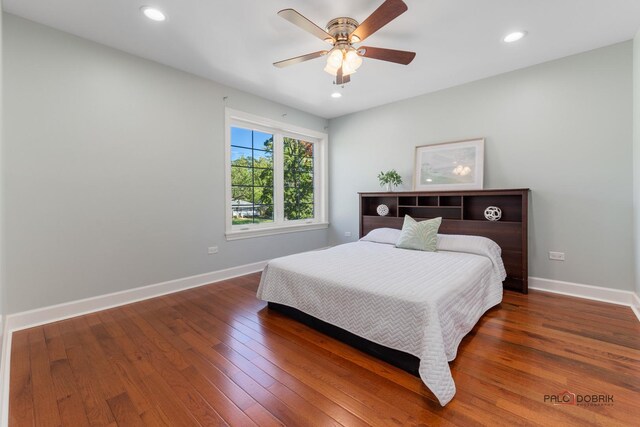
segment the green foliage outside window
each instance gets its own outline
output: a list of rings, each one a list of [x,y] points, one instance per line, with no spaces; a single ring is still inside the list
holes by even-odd
[[[284,207],[285,219],[292,220],[314,218],[314,179],[313,144],[308,142],[284,137]]]
[[[232,202],[234,209],[233,224],[240,224],[264,222],[272,222],[274,218],[273,213],[273,136],[264,142],[262,147],[254,146],[254,156],[242,155],[231,162]],[[283,142],[284,184],[284,216],[286,220],[314,218],[314,147],[312,143],[285,137]]]
[[[234,212],[232,224],[241,224],[267,222],[272,222],[274,218],[273,211],[273,136],[259,145],[255,146],[251,155],[242,155],[231,162],[232,202],[232,208]]]

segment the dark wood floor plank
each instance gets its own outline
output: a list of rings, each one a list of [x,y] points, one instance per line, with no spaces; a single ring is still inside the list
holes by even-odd
[[[54,323],[43,326],[46,342],[47,349],[49,354],[49,358],[50,362],[67,358],[63,340],[60,334],[59,327],[57,323]]]
[[[107,400],[109,406],[115,418],[118,425],[135,426],[143,426],[145,425],[140,416],[137,410],[126,392],[124,392],[119,395],[111,398]]]
[[[39,426],[57,426],[61,424],[57,401],[56,391],[51,374],[48,353],[45,341],[44,331],[42,327],[39,327],[29,330],[30,355],[31,361],[31,369],[33,384],[33,396],[35,419],[35,424]]]
[[[303,421],[295,415],[295,411],[291,411],[286,405],[264,388],[247,373],[244,372],[230,362],[212,348],[207,345],[206,341],[196,334],[190,332],[182,335],[184,339],[189,341],[194,347],[194,353],[193,357],[201,361],[195,361],[195,365],[203,366],[202,361],[206,360],[207,364],[213,365],[215,369],[212,373],[222,372],[225,377],[229,378],[234,385],[231,390],[235,399],[233,400],[243,409],[251,406],[256,402],[267,410],[276,418],[286,425],[295,425],[299,424]],[[238,403],[238,399],[243,399],[239,402]]]
[[[87,361],[90,365],[95,379],[99,384],[99,388],[105,401],[106,401],[125,392],[124,386],[117,375],[114,375],[114,371],[106,356],[100,343],[99,338],[94,335],[92,328],[92,323],[87,322],[87,317],[82,316],[72,319],[72,321],[80,338],[81,343],[84,355]]]
[[[24,331],[13,333],[9,405],[10,425],[143,425],[186,426],[209,425],[269,426],[328,425],[503,426],[526,425],[634,425],[640,417],[640,324],[629,308],[534,291],[527,295],[505,292],[503,304],[488,311],[459,346],[457,358],[449,364],[458,390],[453,400],[444,409],[419,379],[266,308],[266,304],[254,297],[261,274],[253,274]],[[567,390],[579,394],[613,394],[613,405],[589,406],[554,405],[544,401],[544,394],[555,394]]]
[[[146,321],[136,313],[131,306],[122,308],[125,312],[131,316],[131,322],[127,330],[135,341],[152,355],[151,362],[154,368],[176,397],[180,399],[184,405],[201,425],[227,425],[222,417],[202,397],[180,372],[190,366],[183,356]]]
[[[325,361],[322,357],[318,358],[311,358],[305,368],[310,371],[321,372],[320,377],[316,379],[325,382],[329,382],[335,389],[350,393],[354,390],[354,382],[348,380],[352,375],[356,375],[361,379],[369,373],[365,371],[353,374],[350,369],[346,369],[334,363]],[[377,413],[378,418],[377,423],[390,421],[393,424],[404,424],[410,421],[409,419],[388,419],[384,413],[393,413],[393,404],[380,397],[377,388],[371,388],[371,384],[366,384],[356,391],[357,396],[364,401],[369,406],[369,416]],[[212,300],[205,295],[197,304],[194,303],[189,306],[191,314],[197,312],[200,316],[204,316],[207,312],[206,307]],[[241,317],[236,316],[234,324],[236,328],[241,327],[246,335],[252,335],[252,331],[243,327],[243,321]],[[216,316],[220,315],[222,308],[220,303],[223,298],[221,295],[216,295]],[[293,345],[292,350],[298,353],[300,349],[294,346],[295,336],[293,341],[288,339],[282,339],[283,344],[288,345]],[[334,378],[323,376],[322,372],[329,373],[342,373]],[[412,406],[411,410],[421,410],[420,406],[410,403]],[[278,337],[272,336],[269,343],[270,347],[274,345],[273,339]],[[392,396],[398,391],[390,391],[386,396]],[[401,406],[407,404],[404,400],[399,400]],[[385,405],[390,405],[387,411],[384,410]],[[283,350],[278,347],[278,355]],[[430,415],[431,418],[439,418],[435,415]],[[430,403],[436,405],[435,400]]]
[[[192,345],[189,340],[184,340],[179,334],[195,331],[183,322],[183,315],[163,302],[157,307],[156,316],[152,316],[147,313],[139,313],[157,330],[163,332],[163,336],[178,348],[184,349],[182,352],[188,363],[195,365],[200,369],[190,366],[181,371],[200,393],[226,421],[233,425],[253,425],[251,418],[239,409],[256,406],[256,402],[226,376],[221,372],[211,366],[202,367],[202,361],[191,352],[184,351],[191,349]],[[262,424],[278,425],[277,420],[273,419],[267,411],[261,412],[257,407],[252,410],[254,415],[262,415],[259,420]],[[203,345],[210,346],[220,342],[211,336]],[[213,380],[207,379],[207,373],[216,375]],[[239,408],[234,402],[238,402]]]
[[[249,417],[245,414],[221,391],[217,388],[215,384],[210,382],[193,367],[188,357],[184,357],[180,361],[188,366],[180,371],[185,378],[191,383],[200,394],[226,422],[236,425],[252,425],[253,423]],[[180,349],[180,354],[185,356],[191,348],[190,344],[179,337],[165,322],[172,324],[180,318],[173,316],[166,310],[168,307],[164,303],[157,300],[161,303],[155,306],[154,314],[140,309],[137,313],[153,328],[176,349]],[[184,331],[187,327],[183,327],[178,331]]]
[[[205,340],[208,340],[206,331],[210,329],[206,323],[203,324],[202,316],[206,315],[206,311],[202,311],[200,307],[192,305],[185,305],[185,316],[191,317],[197,322],[201,324],[203,328],[198,328],[198,332],[204,336]],[[296,388],[301,392],[306,392],[314,395],[308,399],[316,404],[321,404],[317,397],[321,394],[315,394],[311,391],[305,388],[303,384],[294,377],[290,377],[283,371],[279,371],[281,377],[277,378],[278,382],[285,382],[292,387]],[[223,340],[227,345],[234,346],[234,342],[241,347],[234,347],[244,353],[246,357],[250,358],[253,356],[245,354],[247,350],[253,352],[247,347],[242,351],[242,343],[233,339],[232,337],[228,336]],[[232,354],[225,350],[225,347],[220,347],[221,344],[216,344],[215,348],[227,355],[227,358],[235,360],[239,363],[243,363],[242,359],[237,359],[238,355]],[[270,388],[273,384],[271,377],[267,377],[263,386]],[[340,414],[331,414],[339,417],[337,418],[350,418],[349,414],[345,413],[342,410]],[[383,407],[385,403],[380,400],[377,405],[372,405],[372,407]],[[247,342],[247,337],[243,334],[243,342]],[[314,365],[311,359],[307,367]],[[337,367],[332,367],[333,372],[335,372]],[[369,408],[368,413],[370,414],[373,408]],[[345,383],[345,387],[349,387],[349,383]],[[358,422],[353,419],[350,420],[354,423]],[[241,324],[235,323],[236,328]],[[337,393],[335,388],[333,394]],[[279,372],[277,370],[271,372]]]
[[[276,334],[288,340],[298,340],[311,343],[315,346],[326,350],[325,355],[336,362],[348,361],[389,380],[402,385],[411,391],[429,396],[431,395],[420,382],[416,383],[415,378],[394,367],[358,351],[347,345],[334,340],[327,340],[324,334],[312,330],[296,322],[292,322],[281,314],[272,312],[266,308],[266,304],[260,302],[256,306],[259,312],[253,312],[243,309],[238,312],[237,322],[254,329],[259,333],[265,327],[271,328]],[[266,334],[264,339],[273,339],[274,335]],[[228,296],[217,296],[222,299]],[[215,310],[217,314],[222,310]],[[244,329],[244,333],[250,333]]]
[[[105,394],[102,389],[100,382],[96,380],[96,375],[84,351],[79,334],[74,326],[73,319],[59,322],[60,331],[64,342],[68,362],[73,374],[73,378],[80,393],[87,418],[91,424],[98,424],[105,425],[115,421],[115,420],[107,403]]]
[[[218,352],[238,366],[245,372],[250,372],[257,369],[264,373],[271,380],[264,387],[296,409],[307,413],[310,419],[323,425],[333,425],[347,420],[356,426],[359,420],[341,407],[332,407],[330,400],[320,394],[315,392],[284,371],[278,370],[272,370],[270,374],[244,356],[247,352],[239,353],[222,342],[214,347]]]
[[[205,400],[210,403],[213,407],[229,425],[255,426],[256,424],[239,408],[212,383],[199,373],[197,369],[190,365],[189,367],[181,371],[183,375],[196,389]]]
[[[109,327],[109,333],[117,345],[117,351],[112,352],[111,361],[129,391],[130,396],[138,396],[135,400],[139,412],[143,411],[140,416],[147,424],[156,425],[178,426],[200,425],[181,401],[176,399],[170,388],[154,368],[151,361],[153,349],[148,346],[141,346],[134,343],[135,338],[131,338],[126,332],[130,329],[131,316],[118,309],[101,313],[102,324]],[[140,332],[133,331],[134,336]]]
[[[119,326],[117,327],[111,311],[100,312],[101,324],[97,324],[91,328],[97,336],[100,336],[100,343],[112,366],[115,374],[119,376],[129,398],[136,409],[141,419],[148,425],[171,425],[170,421],[156,406],[150,397],[151,393],[147,388],[142,377],[154,372],[153,367],[140,353],[137,346],[133,343]]]
[[[247,414],[252,421],[259,425],[268,425],[273,426],[284,425],[256,400],[241,387],[228,377],[216,366],[199,353],[192,349],[187,352],[190,363],[212,384],[226,395],[233,404]],[[199,352],[206,352],[200,349]]]
[[[195,422],[181,406],[180,413],[176,413],[173,418],[169,418],[162,410],[165,406],[163,402],[164,397],[155,390],[149,388],[144,379],[149,375],[155,374],[153,367],[147,358],[148,356],[140,350],[127,335],[123,328],[117,323],[116,318],[123,319],[129,319],[126,315],[120,316],[111,309],[100,313],[102,324],[112,340],[101,340],[101,345],[105,346],[105,354],[109,354],[109,360],[120,378],[128,395],[144,423],[148,425],[161,425],[172,426],[174,422],[186,425]]]
[[[322,366],[328,369],[317,368],[317,359],[309,357],[299,371],[320,373],[320,378],[314,378],[315,381],[325,385],[326,378],[322,377],[322,372],[339,373],[342,371],[342,378],[349,373],[336,365],[326,366]],[[300,348],[286,349],[283,347],[277,347],[277,354],[267,352],[264,356],[272,360],[278,361],[280,355],[284,355],[287,359],[287,365],[292,366],[292,359],[296,360],[300,363],[299,357],[303,357],[304,352],[300,352]],[[234,344],[234,341],[226,341],[226,343],[241,352],[245,353],[246,357],[253,357],[242,350],[242,343],[238,342]],[[379,401],[366,411],[370,417],[374,408],[384,408],[385,402]],[[259,345],[258,350],[262,350],[265,348],[252,340],[244,344],[251,346]],[[244,333],[251,335],[253,331],[243,328]],[[333,394],[340,393],[338,389],[332,386]],[[352,385],[347,381],[344,382],[345,387],[348,388]],[[243,323],[235,322],[236,327],[241,327]],[[304,379],[308,380],[312,377],[308,376]],[[380,423],[380,418],[376,420]],[[196,310],[190,311],[195,312]]]
[[[10,400],[9,415],[10,425],[15,426],[32,426],[34,423],[34,408],[33,403],[31,363],[30,358],[30,351],[28,330],[23,331],[14,332],[12,338],[10,381]]]
[[[160,374],[155,372],[141,380],[145,384],[151,398],[159,405],[158,408],[163,414],[164,418],[169,421],[168,425],[184,427],[204,425],[197,420],[197,419],[184,404],[181,400],[177,399],[172,389],[163,379]]]
[[[51,371],[54,384],[56,389],[57,401],[61,420],[63,425],[72,425],[83,426],[90,425],[83,403],[82,397],[71,368],[67,359],[58,359],[51,362]]]
[[[305,425],[309,422],[309,418],[303,413],[297,413],[296,410],[289,407],[261,385],[253,376],[258,371],[257,368],[249,372],[245,372],[232,363],[223,356],[208,345],[206,341],[195,333],[188,332],[182,335],[183,338],[193,345],[195,352],[218,369],[222,373],[229,378],[250,397],[272,413],[272,415],[286,425]]]

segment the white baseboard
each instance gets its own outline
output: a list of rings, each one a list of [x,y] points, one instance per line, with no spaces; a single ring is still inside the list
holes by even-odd
[[[634,312],[637,318],[640,320],[640,298],[637,293],[634,293],[634,294],[632,298],[631,308]]]
[[[640,300],[637,294],[633,292],[582,284],[533,277],[529,277],[529,289],[537,290],[592,300],[627,306],[631,308],[635,315],[640,321]]]
[[[61,320],[131,303],[212,283],[260,271],[265,267],[267,260],[254,263],[169,281],[75,301],[60,304],[8,315],[6,317],[6,329],[8,333]]]

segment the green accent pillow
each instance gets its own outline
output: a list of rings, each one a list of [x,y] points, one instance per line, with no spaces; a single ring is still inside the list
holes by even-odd
[[[396,247],[400,248],[427,251],[435,252],[437,243],[437,235],[442,219],[441,217],[436,218],[419,222],[415,220],[408,215],[405,215],[404,223],[402,229],[398,242],[396,243]]]

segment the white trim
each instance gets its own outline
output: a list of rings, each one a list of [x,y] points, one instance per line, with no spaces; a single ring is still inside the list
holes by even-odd
[[[324,229],[328,228],[329,224],[327,223],[310,223],[308,224],[297,224],[278,227],[260,228],[253,228],[246,230],[236,230],[225,232],[226,240],[230,241],[258,237],[297,232]]]
[[[327,228],[328,224],[328,134],[284,123],[232,109],[227,107],[225,112],[225,235],[227,240],[233,240],[293,232]],[[231,127],[234,125],[246,127],[273,134],[273,142],[274,192],[273,196],[274,210],[274,217],[272,223],[233,225],[231,202],[232,197],[231,172]],[[286,221],[284,217],[284,203],[283,150],[282,145],[284,136],[303,139],[314,144],[314,186],[315,192],[314,209],[314,217],[306,220],[296,221]]]
[[[327,134],[322,132],[312,130],[301,127],[255,115],[227,107],[225,110],[225,115],[228,121],[230,119],[243,122],[247,124],[263,126],[267,128],[275,128],[279,130],[305,137],[311,137],[319,139],[323,139],[327,137]]]
[[[537,290],[592,300],[626,306],[630,307],[640,322],[640,300],[637,294],[633,292],[582,284],[534,277],[529,277],[529,289]]]
[[[632,297],[632,301],[630,306],[631,308],[634,312],[637,318],[640,320],[640,298],[638,294],[634,293]]]
[[[131,303],[204,285],[260,271],[266,266],[267,260],[254,263],[169,281],[108,294],[60,304],[8,315],[6,319],[6,329],[11,333],[15,331],[45,324]]]
[[[285,217],[284,200],[284,138],[282,134],[274,132],[273,155],[273,202],[274,224],[270,225],[278,227],[283,226]],[[234,226],[231,224],[230,232],[237,230],[243,230],[242,226]],[[226,143],[231,145],[231,139]]]
[[[231,136],[231,109],[225,107],[225,120],[224,124],[225,132],[225,144],[224,142],[225,150],[224,164],[225,176],[225,204],[224,202],[225,210],[225,231],[229,233],[230,229],[229,224],[232,224],[232,211],[229,207],[229,204],[232,199],[232,189],[230,184],[231,176],[231,148],[230,144]]]

